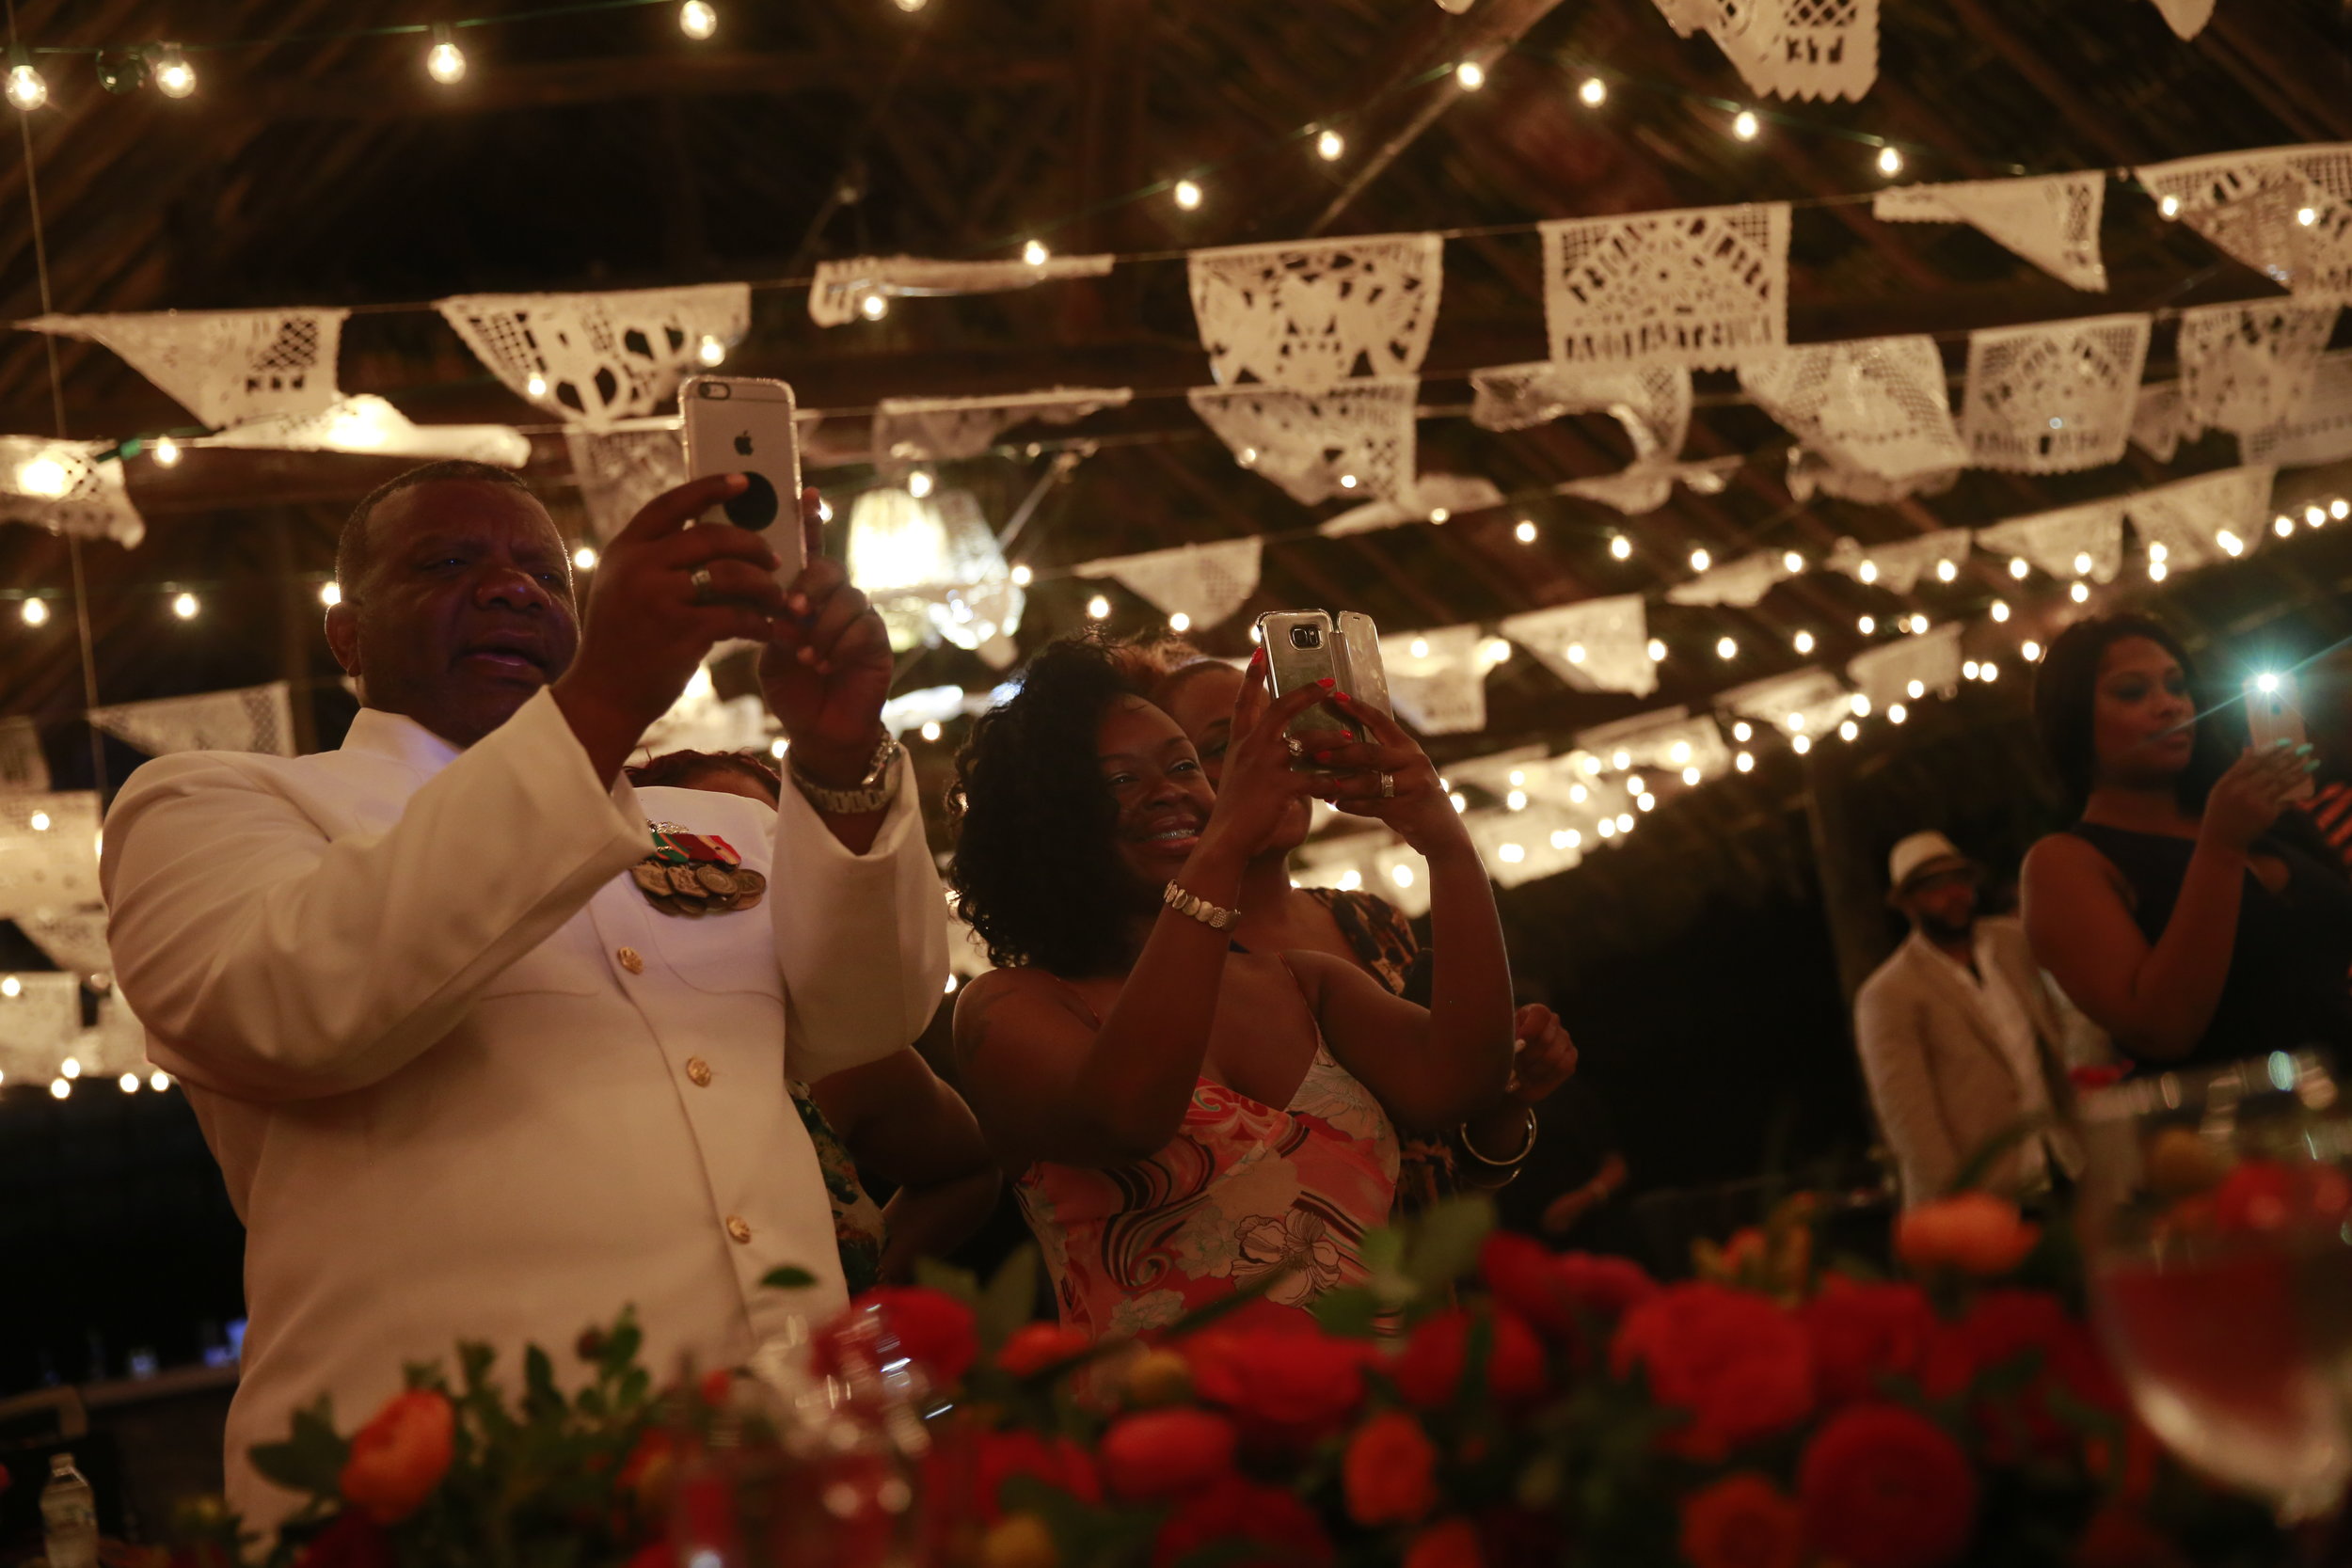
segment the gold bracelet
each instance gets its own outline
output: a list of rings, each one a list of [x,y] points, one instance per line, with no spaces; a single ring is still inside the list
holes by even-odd
[[[1185,890],[1176,880],[1170,879],[1164,890],[1163,900],[1165,905],[1177,912],[1219,931],[1228,929],[1237,922],[1241,914],[1239,909],[1229,909],[1216,906]]]
[[[1463,1150],[1472,1159],[1491,1169],[1516,1171],[1529,1157],[1536,1144],[1538,1126],[1536,1115],[1531,1107],[1524,1111],[1526,1134],[1522,1148],[1514,1156],[1500,1160],[1489,1158],[1476,1148],[1470,1138],[1468,1123],[1460,1124],[1457,1140]]]

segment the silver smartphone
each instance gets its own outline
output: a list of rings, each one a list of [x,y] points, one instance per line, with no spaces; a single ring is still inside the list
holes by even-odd
[[[790,583],[806,565],[800,511],[801,474],[792,388],[777,380],[743,377],[693,376],[680,387],[686,473],[690,479],[737,472],[747,474],[750,486],[720,508],[729,523],[763,534],[779,558],[778,579]]]
[[[1343,671],[1338,682],[1343,691],[1387,715],[1393,713],[1376,626],[1370,615],[1358,611],[1343,611],[1337,619],[1337,629],[1341,640]]]
[[[1345,690],[1344,647],[1330,616],[1322,610],[1266,612],[1256,623],[1268,661],[1269,689],[1278,698],[1327,679],[1339,689]],[[1285,731],[1295,743],[1313,736],[1349,742],[1361,738],[1356,727],[1335,707],[1318,703],[1293,719]]]

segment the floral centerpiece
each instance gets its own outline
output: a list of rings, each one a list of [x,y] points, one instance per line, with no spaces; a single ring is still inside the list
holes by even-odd
[[[1896,1232],[1899,1277],[1817,1255],[1810,1197],[1783,1201],[1766,1226],[1697,1251],[1697,1278],[1662,1286],[1628,1260],[1548,1249],[1462,1203],[1371,1240],[1369,1283],[1322,1294],[1311,1318],[1243,1296],[1145,1340],[1098,1346],[1032,1317],[1033,1259],[1020,1256],[988,1285],[942,1268],[922,1287],[874,1291],[805,1347],[794,1374],[837,1391],[884,1366],[912,1380],[894,1407],[927,1416],[886,1444],[905,1478],[862,1493],[918,1523],[861,1532],[849,1508],[823,1537],[767,1534],[777,1487],[836,1497],[844,1472],[709,1464],[792,1443],[760,1425],[786,1406],[757,1379],[719,1374],[658,1395],[638,1365],[628,1321],[581,1340],[585,1383],[566,1395],[544,1354],[526,1360],[518,1402],[501,1395],[486,1352],[465,1351],[455,1378],[414,1368],[409,1388],[347,1440],[315,1409],[256,1463],[313,1500],[277,1550],[294,1568],[413,1568],[440,1563],[546,1568],[922,1563],[976,1568],[1482,1568],[1551,1563],[1703,1568],[1925,1568],[2048,1563],[2085,1568],[2279,1561],[2285,1544],[2262,1509],[2205,1486],[2174,1465],[2136,1421],[2077,1309],[2066,1235],[2031,1225],[2003,1200],[1971,1193],[1906,1214]],[[192,1520],[217,1557],[237,1555],[234,1521]]]

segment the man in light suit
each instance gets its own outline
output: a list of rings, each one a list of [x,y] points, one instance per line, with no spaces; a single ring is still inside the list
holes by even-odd
[[[1881,1128],[1898,1164],[1906,1208],[1940,1197],[1980,1148],[2027,1117],[2048,1118],[2064,1101],[2060,1018],[2016,919],[1977,917],[1977,869],[1943,833],[1921,832],[1903,839],[1890,856],[1890,901],[1912,921],[1912,935],[1863,985],[1855,1002],[1857,1045]],[[2045,1189],[2056,1172],[2073,1175],[2081,1159],[2071,1131],[2051,1121],[2031,1134],[1995,1164],[1987,1184],[2016,1196]]]
[[[476,464],[436,464],[396,479],[362,501],[342,537],[326,637],[364,704],[340,751],[300,758],[184,752],[142,767],[112,806],[102,860],[116,974],[159,1063],[183,1083],[247,1230],[246,1362],[228,1426],[229,1492],[250,1526],[274,1529],[295,1501],[246,1464],[249,1446],[283,1437],[293,1411],[327,1393],[346,1431],[399,1388],[404,1362],[451,1358],[458,1338],[493,1343],[510,1378],[528,1342],[566,1363],[579,1330],[635,1306],[655,1372],[738,1362],[795,1312],[830,1313],[845,1299],[821,1176],[785,1085],[883,1057],[914,1039],[944,992],[943,901],[902,755],[878,718],[893,668],[884,628],[837,563],[822,560],[813,491],[800,499],[810,565],[787,589],[759,533],[694,518],[746,490],[741,475],[696,481],[652,500],[604,552],[581,629],[564,539],[519,480]],[[761,681],[791,744],[793,784],[775,808],[726,794],[629,787],[621,765],[716,641],[761,640]],[[629,872],[654,851],[654,823],[721,840],[768,883],[760,905],[685,918],[653,902]],[[818,1283],[787,1294],[759,1283],[783,1264],[806,1269]]]

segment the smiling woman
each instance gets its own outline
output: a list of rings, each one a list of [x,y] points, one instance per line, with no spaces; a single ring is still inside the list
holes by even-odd
[[[1064,1323],[1094,1335],[1136,1333],[1255,1281],[1276,1309],[1305,1307],[1326,1290],[1365,1278],[1360,1242],[1389,1217],[1398,1177],[1398,1129],[1448,1126],[1502,1100],[1514,1022],[1500,932],[1483,867],[1420,749],[1384,716],[1313,686],[1267,705],[1254,668],[1215,791],[1177,721],[1128,689],[1109,651],[1089,639],[1049,645],[1010,701],[982,718],[960,759],[949,808],[959,834],[952,886],[1000,968],[967,986],[956,1008],[955,1041],[964,1091],[1054,1272]],[[1239,940],[1245,869],[1288,832],[1311,793],[1382,814],[1432,864],[1432,923],[1441,941],[1428,1010],[1398,998],[1349,958],[1279,942],[1258,949]],[[1286,728],[1317,702],[1334,705],[1375,737],[1314,769],[1294,766]],[[1405,782],[1391,796],[1364,783],[1374,767]]]

